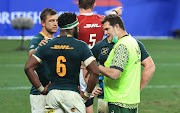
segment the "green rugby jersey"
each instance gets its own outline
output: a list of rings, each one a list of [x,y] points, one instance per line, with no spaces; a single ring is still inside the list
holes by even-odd
[[[43,61],[42,65],[39,66],[36,70],[37,73],[40,81],[41,81],[42,85],[45,86],[49,83],[50,78],[49,76],[50,72],[45,61],[44,63]],[[46,37],[47,37],[44,33],[40,32],[39,34],[35,35],[32,39],[29,44],[28,53],[31,49],[35,49],[39,46],[38,45],[41,41],[42,40]],[[30,92],[30,94],[37,95],[41,94],[33,85]]]
[[[78,90],[79,80],[79,75],[81,63],[81,61],[84,61],[90,57],[93,56],[90,50],[85,42],[77,40],[70,35],[66,35],[68,36],[62,36],[54,38],[47,44],[43,46],[38,48],[34,55],[36,56],[47,63],[50,70],[50,76],[51,84],[49,87],[48,91],[53,90],[51,89],[68,90],[79,92]]]
[[[92,52],[94,56],[98,62],[99,64],[104,66],[105,61],[106,61],[108,56],[114,45],[114,44],[115,43],[111,42],[112,43],[108,42],[107,38],[104,39],[96,43],[92,50]],[[138,40],[135,41],[137,41],[141,51],[141,62],[145,59],[150,56],[149,54],[142,43]]]
[[[106,61],[108,56],[114,45],[114,43],[112,42],[108,42],[107,38],[106,38],[102,40],[98,42],[97,41],[97,45],[96,43],[92,50],[92,52],[99,64],[104,66],[105,62]],[[149,57],[149,54],[146,50],[143,44],[138,40],[135,41],[137,41],[141,51],[141,62],[148,57]],[[104,92],[97,97],[99,98],[104,98]]]
[[[106,67],[114,68],[119,70],[122,72],[119,77],[115,80],[111,79],[107,77],[104,77],[104,100],[110,102],[118,102],[128,104],[135,104],[140,102],[140,89],[141,69],[141,54],[139,46],[136,40],[129,35],[125,35],[127,36],[122,37],[114,46],[110,53],[106,62]]]
[[[106,61],[108,56],[114,45],[114,43],[112,42],[108,42],[107,38],[104,39],[96,43],[92,50],[92,52],[94,56],[98,62],[99,64],[104,66],[105,61]]]

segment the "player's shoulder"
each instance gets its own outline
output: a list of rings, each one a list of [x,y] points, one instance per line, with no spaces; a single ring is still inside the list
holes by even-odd
[[[101,18],[104,18],[106,16],[98,14],[94,14],[94,16]]]
[[[107,44],[107,38],[102,39],[104,40],[99,41],[95,44],[94,48],[100,48],[105,45]]]
[[[87,45],[84,41],[76,39],[77,38],[73,38],[76,43],[84,45]]]
[[[101,40],[102,41],[97,42],[97,44],[102,45],[103,45],[108,43],[107,38],[107,37]]]
[[[44,39],[44,36],[39,33],[40,34],[36,34],[32,39],[33,40],[40,39]]]

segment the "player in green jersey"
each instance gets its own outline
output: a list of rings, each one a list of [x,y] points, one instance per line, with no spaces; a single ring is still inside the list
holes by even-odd
[[[100,71],[104,76],[105,74],[104,81],[104,100],[110,102],[108,103],[109,107],[109,112],[122,113],[136,113],[138,104],[140,101],[140,89],[141,67],[141,52],[138,44],[136,40],[125,31],[125,28],[122,20],[120,16],[114,15],[107,15],[102,22],[104,31],[108,38],[109,37],[113,37],[112,43],[113,41],[115,44],[109,55],[105,65],[106,67],[100,65],[99,67]]]
[[[85,43],[74,38],[78,38],[78,25],[79,23],[74,13],[64,13],[59,16],[58,21],[58,25],[61,29],[60,33],[60,37],[56,37],[43,46],[38,48],[34,55],[28,60],[25,66],[25,71],[29,79],[36,89],[43,94],[46,94],[48,89],[48,95],[46,99],[47,105],[47,109],[49,108],[48,112],[58,113],[62,112],[66,112],[70,113],[72,112],[81,113],[85,113],[85,106],[83,102],[83,97],[86,101],[90,97],[91,93],[94,88],[99,77],[99,72],[98,68],[97,63],[86,43]],[[44,61],[47,63],[50,70],[50,76],[51,84],[47,90],[47,87],[43,87],[36,74],[34,71]],[[78,92],[79,92],[78,88],[79,84],[79,76],[81,61],[83,61],[86,67],[90,72],[91,75],[88,82],[87,88],[82,98]]]
[[[58,16],[56,11],[52,9],[48,8],[45,8],[42,12],[40,16],[41,20],[42,29],[40,33],[34,36],[32,40],[31,40],[29,44],[28,55],[29,59],[31,57],[33,53],[35,53],[38,46],[39,45],[43,44],[47,39],[52,39],[54,37],[54,33],[56,33],[58,29],[58,25],[57,22]],[[33,85],[30,92],[30,96],[31,112],[34,113],[45,113],[46,97],[46,95],[42,95]],[[39,79],[41,82],[43,86],[45,86],[49,83],[50,79],[49,75],[50,73],[46,63],[44,61],[41,66],[40,66],[35,70],[38,75]]]

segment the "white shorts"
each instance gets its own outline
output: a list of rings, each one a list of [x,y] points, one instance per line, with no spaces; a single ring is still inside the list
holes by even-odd
[[[34,95],[30,94],[30,101],[31,109],[31,113],[46,113],[45,107],[46,105],[46,95]]]
[[[104,99],[98,98],[98,113],[108,113],[109,112],[108,109],[109,111],[108,106],[108,102],[103,100]]]
[[[56,90],[51,90],[48,94],[46,98],[46,102],[47,104],[46,108],[47,110],[50,109],[55,110],[55,112],[53,113],[57,113],[56,112],[56,110],[61,111],[63,111],[62,113],[72,113],[70,112],[79,113],[86,113],[85,104],[84,105],[84,100],[80,95],[79,93],[73,91],[65,90],[58,90],[54,89]],[[62,112],[58,112],[60,113]]]
[[[80,83],[80,90],[84,92],[86,91],[87,85],[84,79],[83,73],[83,69],[80,69],[79,79]]]

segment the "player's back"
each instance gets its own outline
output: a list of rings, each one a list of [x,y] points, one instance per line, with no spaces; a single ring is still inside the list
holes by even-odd
[[[54,89],[68,90],[77,91],[78,93],[79,77],[79,73],[80,69],[81,61],[84,61],[92,55],[86,43],[85,43],[74,38],[69,35],[67,36],[65,36],[57,37],[52,40],[46,45],[43,48],[42,46],[42,50],[38,50],[40,53],[39,57],[41,55],[45,57],[39,58],[46,61],[48,65],[50,70],[51,80],[52,82],[49,88],[49,90]]]
[[[81,15],[77,16],[79,23],[79,33],[78,40],[81,40],[87,43],[90,49],[92,49],[95,44],[99,41],[103,39],[104,31],[103,32],[103,27],[101,23],[101,22],[104,17],[103,15],[95,15],[91,13],[87,13],[86,15]]]

